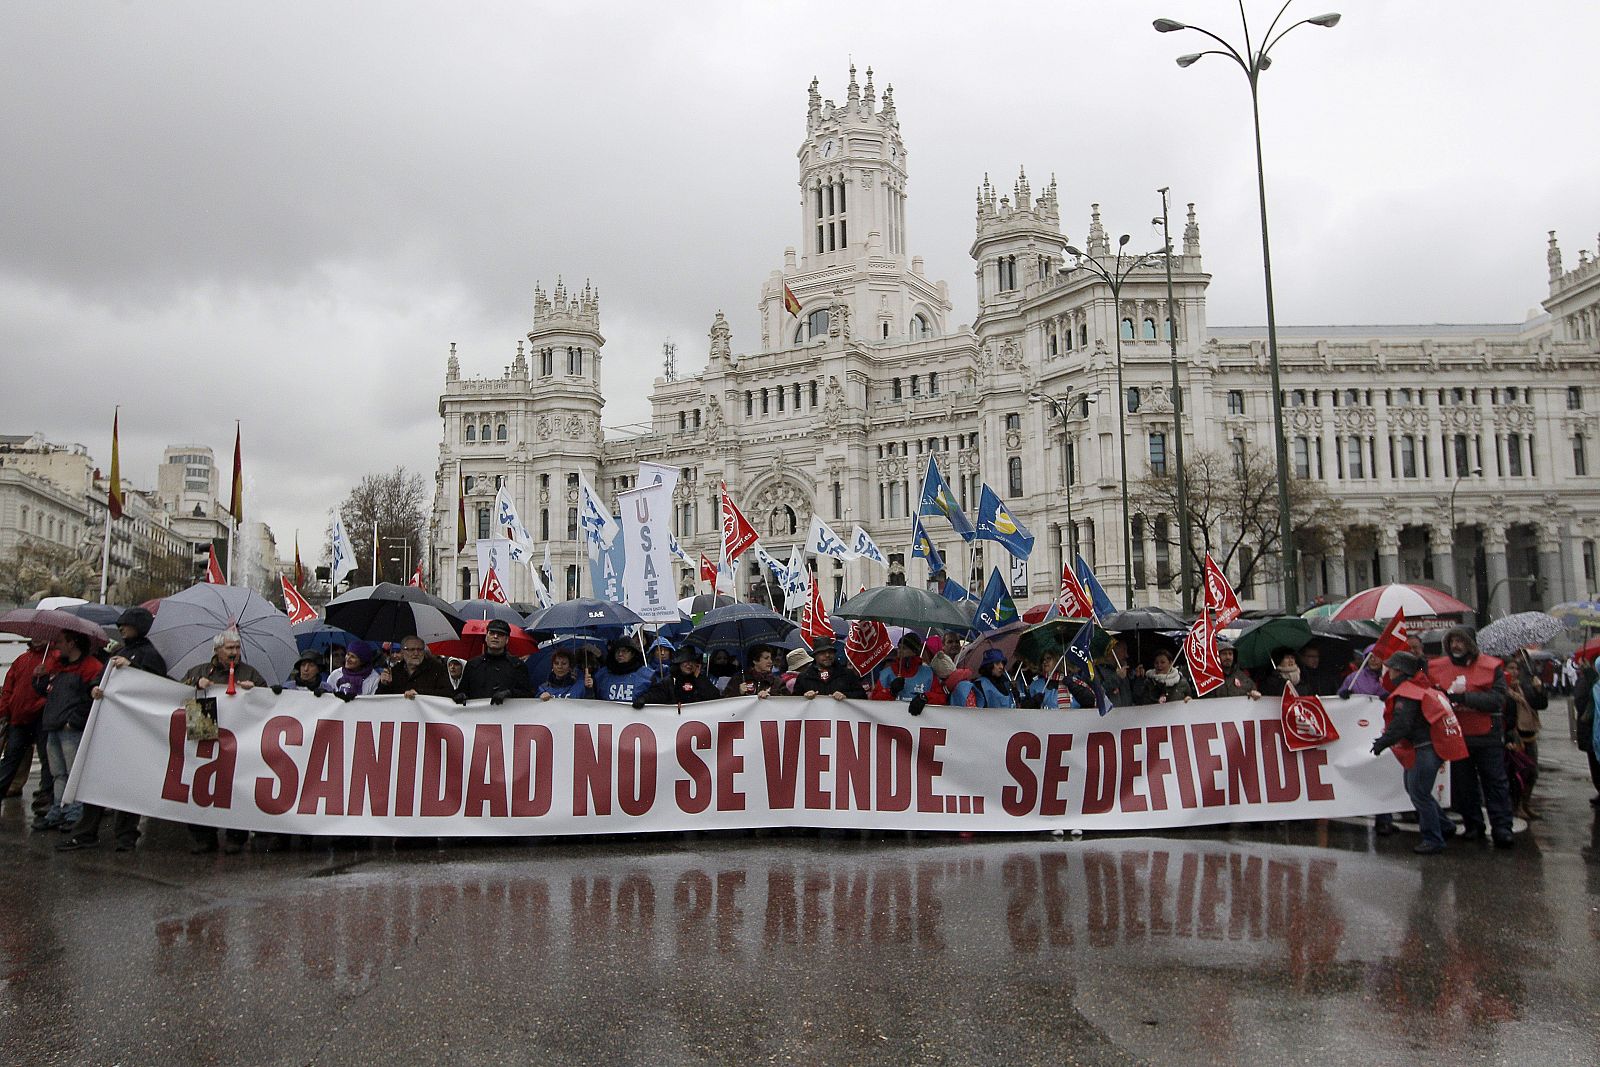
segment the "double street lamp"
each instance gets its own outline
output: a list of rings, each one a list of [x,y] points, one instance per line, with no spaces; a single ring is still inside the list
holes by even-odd
[[[1299,588],[1288,493],[1288,455],[1283,416],[1272,280],[1259,111],[1259,77],[1272,63],[1270,52],[1285,35],[1304,24],[1330,29],[1340,21],[1339,13],[1328,13],[1295,22],[1280,31],[1276,29],[1292,0],[1286,0],[1269,26],[1259,48],[1253,46],[1242,0],[1239,4],[1244,33],[1244,45],[1242,51],[1211,31],[1167,18],[1156,19],[1152,27],[1160,33],[1191,29],[1217,43],[1221,47],[1181,56],[1175,62],[1185,69],[1207,55],[1222,55],[1236,62],[1247,77],[1251,94],[1266,299],[1269,365],[1276,453],[1279,530],[1286,613],[1295,611],[1299,604]]]
[[[1122,347],[1122,320],[1120,294],[1124,283],[1134,271],[1150,263],[1156,256],[1168,251],[1146,253],[1135,257],[1126,257],[1123,250],[1130,240],[1129,234],[1119,236],[1116,257],[1108,265],[1069,244],[1064,250],[1076,260],[1070,270],[1083,269],[1107,285],[1112,294],[1118,398],[1117,403],[1120,459],[1125,608],[1131,609],[1133,605],[1132,543],[1130,515],[1126,427],[1125,422],[1128,400],[1124,381]]]
[[[1194,611],[1192,554],[1193,548],[1188,508],[1184,453],[1183,396],[1179,379],[1177,345],[1177,323],[1172,272],[1172,244],[1170,235],[1168,189],[1164,187],[1158,190],[1162,198],[1162,214],[1151,222],[1161,224],[1166,253],[1164,257],[1167,298],[1167,330],[1170,348],[1171,389],[1174,418],[1176,500],[1178,515],[1182,610],[1187,614]]]

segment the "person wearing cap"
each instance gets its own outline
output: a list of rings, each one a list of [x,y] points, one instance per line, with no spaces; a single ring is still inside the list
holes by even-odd
[[[565,648],[558,648],[551,653],[549,674],[537,688],[537,697],[542,701],[557,699],[583,699],[591,696],[593,689],[593,675],[586,670],[581,677],[574,668],[572,653]]]
[[[152,613],[143,607],[133,607],[124,611],[117,621],[121,645],[107,663],[110,671],[126,668],[136,669],[164,677],[167,669],[164,658],[147,637],[154,620]],[[90,803],[83,803],[81,815],[71,827],[68,839],[57,846],[58,851],[70,851],[95,847],[99,841],[99,828],[107,809]],[[137,813],[114,811],[113,830],[117,851],[130,851],[134,849],[140,836],[140,817]],[[104,695],[102,685],[95,685],[91,691],[92,698],[99,701]]]
[[[699,653],[694,648],[678,648],[673,654],[674,666],[669,677],[656,681],[634,696],[631,703],[634,710],[641,710],[647,705],[679,705],[721,699],[724,695],[703,673],[703,667]]]
[[[334,694],[347,701],[358,696],[376,694],[380,682],[380,672],[373,662],[379,651],[376,646],[358,638],[347,646],[342,667],[333,671],[328,680],[330,689]]]
[[[376,692],[381,695],[402,694],[408,699],[414,699],[419,695],[426,696],[453,697],[454,689],[443,661],[431,653],[418,635],[407,635],[400,643],[398,661],[381,670]]]
[[[1249,673],[1237,665],[1234,644],[1225,638],[1218,638],[1216,642],[1218,661],[1222,671],[1222,683],[1203,695],[1203,699],[1244,696],[1253,699],[1259,699],[1261,695]]]
[[[489,699],[492,705],[501,705],[508,698],[534,696],[534,690],[524,663],[507,652],[510,636],[510,625],[502,619],[492,619],[486,624],[484,637],[485,651],[465,664],[460,686],[451,695],[456,704],[464,705],[470,699]]]
[[[300,655],[295,664],[290,677],[282,688],[287,689],[311,691],[316,697],[332,690],[323,668],[323,656],[314,650],[308,650]]]
[[[866,689],[862,677],[847,664],[839,663],[835,643],[825,639],[812,653],[812,661],[804,666],[795,679],[794,692],[809,700],[825,693],[835,699],[866,699]]]
[[[1387,698],[1384,711],[1387,728],[1373,743],[1371,751],[1375,756],[1395,747],[1397,757],[1405,768],[1404,779],[1407,792],[1417,813],[1421,841],[1413,850],[1422,855],[1437,854],[1445,849],[1445,817],[1433,794],[1433,788],[1442,762],[1433,745],[1432,733],[1422,707],[1431,683],[1421,658],[1409,652],[1400,652],[1390,656],[1385,665],[1385,681],[1392,689]]]
[[[1487,807],[1489,828],[1495,847],[1514,848],[1513,819],[1505,757],[1504,713],[1510,702],[1502,661],[1479,652],[1473,630],[1459,625],[1448,630],[1445,637],[1445,655],[1428,661],[1426,669],[1432,682],[1450,698],[1469,752],[1466,759],[1453,762],[1451,770],[1452,805],[1462,818],[1465,840],[1481,840],[1485,837],[1484,811]]]

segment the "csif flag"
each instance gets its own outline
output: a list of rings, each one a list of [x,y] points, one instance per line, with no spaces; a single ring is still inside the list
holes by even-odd
[[[1035,539],[1007,509],[993,489],[986,484],[982,486],[976,528],[976,538],[998,542],[1013,556],[1019,559],[1027,559],[1033,550]]]
[[[757,532],[734,503],[728,493],[725,483],[721,483],[721,507],[723,556],[729,563],[736,562],[740,556],[756,543],[758,536]]]
[[[290,583],[286,577],[280,575],[281,588],[287,616],[291,625],[318,619],[316,612],[294,585]]]
[[[927,560],[930,574],[936,574],[946,570],[945,561],[931,540],[919,516],[912,516],[912,558],[923,558]]]
[[[494,570],[491,566],[483,578],[478,591],[478,599],[498,603],[504,603],[508,602],[503,586]]]
[[[1005,581],[997,568],[993,568],[988,582],[973,619],[973,625],[979,629],[986,632],[1015,621],[1020,617],[1015,603],[1010,595]]]
[[[836,636],[828,619],[820,589],[814,573],[809,575],[809,594],[801,613],[801,628],[802,636],[809,647],[815,649],[825,642],[831,642]]]
[[[114,411],[113,435],[108,488],[107,504],[111,521],[122,519],[124,511],[124,502],[121,483],[119,453],[119,412]]]
[[[1281,705],[1282,737],[1284,745],[1292,752],[1325,745],[1338,740],[1339,736],[1318,696],[1312,695],[1301,696],[1290,683],[1286,682]]]
[[[953,603],[977,602],[977,598],[960,583],[951,578],[947,577],[942,582],[940,588],[940,595]]]
[[[919,515],[939,514],[945,516],[957,534],[970,543],[976,535],[976,529],[961,509],[947,482],[939,471],[935,457],[930,455],[917,510]]]
[[[217,558],[214,543],[208,547],[208,558],[206,570],[206,583],[224,585],[227,583]]]
[[[1372,659],[1383,662],[1396,653],[1408,650],[1408,639],[1409,635],[1403,607],[1388,623],[1369,654]]]
[[[1213,615],[1213,626],[1219,629],[1227,626],[1242,614],[1242,607],[1236,593],[1223,572],[1207,552],[1203,562],[1204,585],[1204,608]]]
[[[239,427],[236,423],[236,438],[233,458],[232,479],[229,509],[236,527],[243,524],[242,501],[243,486],[242,481],[241,432]]]

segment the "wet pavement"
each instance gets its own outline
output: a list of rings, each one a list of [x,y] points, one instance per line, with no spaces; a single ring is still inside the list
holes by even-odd
[[[159,823],[136,853],[53,851],[59,835],[28,833],[17,799],[0,810],[0,1055],[12,1064],[629,1063],[1386,1064],[1600,1064],[1600,848],[1581,756],[1565,742],[1550,743],[1539,788],[1544,816],[1510,853],[1459,844],[1441,858],[1415,858],[1409,833],[1377,839],[1363,826],[1306,822],[1133,838],[782,833],[525,842],[424,851],[299,849],[286,853],[190,857],[182,828]]]

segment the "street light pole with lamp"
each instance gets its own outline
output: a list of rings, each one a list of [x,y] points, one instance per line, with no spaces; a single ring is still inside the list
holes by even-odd
[[[1185,69],[1207,55],[1223,55],[1235,61],[1247,76],[1252,103],[1268,331],[1268,350],[1277,468],[1277,488],[1285,612],[1294,612],[1299,606],[1299,587],[1288,492],[1288,451],[1284,425],[1274,304],[1260,124],[1258,86],[1260,74],[1271,65],[1270,51],[1286,35],[1303,24],[1331,28],[1341,20],[1339,13],[1328,13],[1294,22],[1280,32],[1274,32],[1292,0],[1286,0],[1269,26],[1259,49],[1253,49],[1242,0],[1239,5],[1244,32],[1244,54],[1218,35],[1200,27],[1165,18],[1155,19],[1153,28],[1162,33],[1191,29],[1218,43],[1222,47],[1180,56],[1175,62]]]
[[[1172,402],[1174,415],[1175,477],[1179,531],[1181,606],[1186,614],[1194,611],[1192,545],[1184,457],[1183,396],[1179,379],[1177,345],[1176,315],[1172,271],[1173,248],[1170,235],[1168,189],[1164,187],[1158,190],[1162,198],[1162,215],[1151,222],[1161,224],[1165,251],[1164,256],[1167,298],[1167,326],[1170,348]]]
[[[1071,245],[1066,246],[1065,252],[1074,257],[1075,263],[1066,270],[1084,269],[1109,287],[1113,301],[1113,322],[1118,393],[1117,404],[1120,460],[1125,608],[1131,609],[1133,604],[1132,543],[1130,515],[1126,427],[1127,395],[1124,383],[1120,293],[1124,283],[1135,270],[1149,263],[1158,253],[1147,253],[1127,260],[1123,251],[1131,236],[1123,233],[1119,238],[1115,260],[1109,269],[1092,256]]]
[[[1069,388],[1060,398],[1037,390],[1030,393],[1028,399],[1032,402],[1046,402],[1061,421],[1063,432],[1063,470],[1067,517],[1067,536],[1062,548],[1064,567],[1073,565],[1070,557],[1074,550],[1076,535],[1072,504],[1072,488],[1074,469],[1077,465],[1076,449],[1072,451],[1072,463],[1067,463],[1067,449],[1071,441],[1071,413],[1074,405],[1092,403],[1095,398],[1086,391]]]

